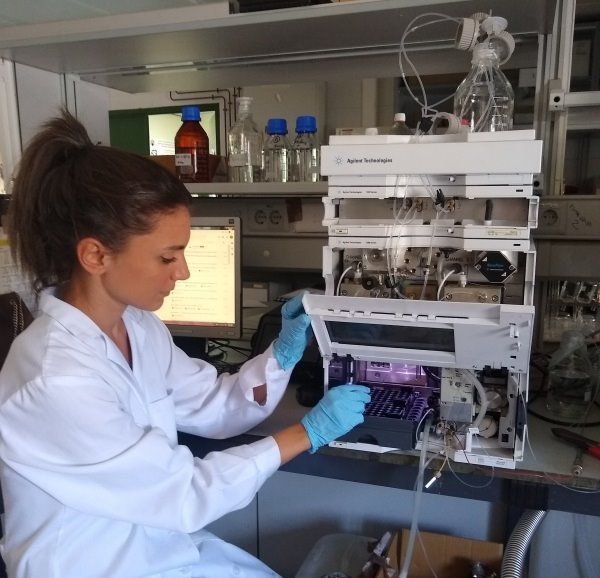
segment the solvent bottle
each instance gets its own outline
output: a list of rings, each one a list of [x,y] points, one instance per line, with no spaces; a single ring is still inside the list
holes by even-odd
[[[473,51],[472,68],[466,78],[462,81],[457,90],[454,101],[454,114],[465,124],[469,127],[469,132],[503,131],[512,129],[514,104],[514,93],[510,83],[504,74],[500,69],[498,57],[494,50],[485,45],[477,45]]]
[[[410,128],[406,124],[406,118],[404,113],[395,113],[394,118],[394,123],[391,128],[389,134],[394,135],[409,135],[413,134]]]
[[[182,107],[182,124],[175,136],[175,164],[177,176],[184,182],[209,182],[209,138],[200,123],[200,111],[199,106],[189,105]]]
[[[320,178],[320,148],[317,137],[317,131],[316,118],[313,116],[299,116],[296,120],[296,136],[291,146],[290,165],[290,180],[297,182],[317,182]]]
[[[253,100],[251,97],[241,97],[237,98],[238,110],[237,120],[228,133],[228,181],[233,182],[259,182],[261,170],[262,135],[258,130],[251,113],[251,104]]]
[[[277,118],[272,118],[268,120],[266,130],[267,138],[263,147],[262,164],[264,178],[263,180],[267,182],[287,182],[289,179],[288,167],[289,159],[290,145],[287,136],[287,123],[285,119]]]
[[[584,335],[578,331],[572,330],[563,332],[560,345],[550,359],[548,371],[549,378],[546,405],[548,410],[561,419],[577,421],[584,418],[595,396],[596,385],[591,361],[588,356]]]

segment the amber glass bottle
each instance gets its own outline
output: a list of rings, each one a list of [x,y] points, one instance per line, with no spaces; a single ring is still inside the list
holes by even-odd
[[[209,140],[207,135],[200,123],[200,110],[198,106],[183,106],[182,111],[182,124],[175,136],[175,164],[178,177],[185,182],[209,182]]]

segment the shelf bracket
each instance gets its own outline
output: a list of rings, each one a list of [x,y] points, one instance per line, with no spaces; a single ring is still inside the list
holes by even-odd
[[[565,92],[562,88],[562,83],[560,79],[555,79],[550,81],[549,86],[549,110],[554,111],[564,111],[570,108],[583,107],[589,107],[600,106],[600,91],[572,92]]]

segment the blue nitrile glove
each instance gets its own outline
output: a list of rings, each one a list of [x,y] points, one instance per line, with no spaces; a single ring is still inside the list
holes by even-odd
[[[305,429],[311,443],[310,453],[316,452],[321,446],[325,445],[346,433],[365,420],[363,415],[366,404],[370,402],[370,391],[368,387],[355,384],[347,384],[331,388],[317,405],[302,418],[301,422]]]
[[[309,317],[304,311],[302,303],[302,298],[303,294],[299,294],[284,304],[281,311],[282,319],[282,328],[278,336],[273,345],[273,351],[274,355],[282,369],[287,370],[292,369],[297,362],[301,359],[305,349],[312,335],[312,330]]]

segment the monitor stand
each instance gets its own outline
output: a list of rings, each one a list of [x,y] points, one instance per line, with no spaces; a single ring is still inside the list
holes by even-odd
[[[173,336],[174,343],[190,357],[204,359],[208,359],[207,347],[208,343],[206,338],[200,337],[178,336]]]

